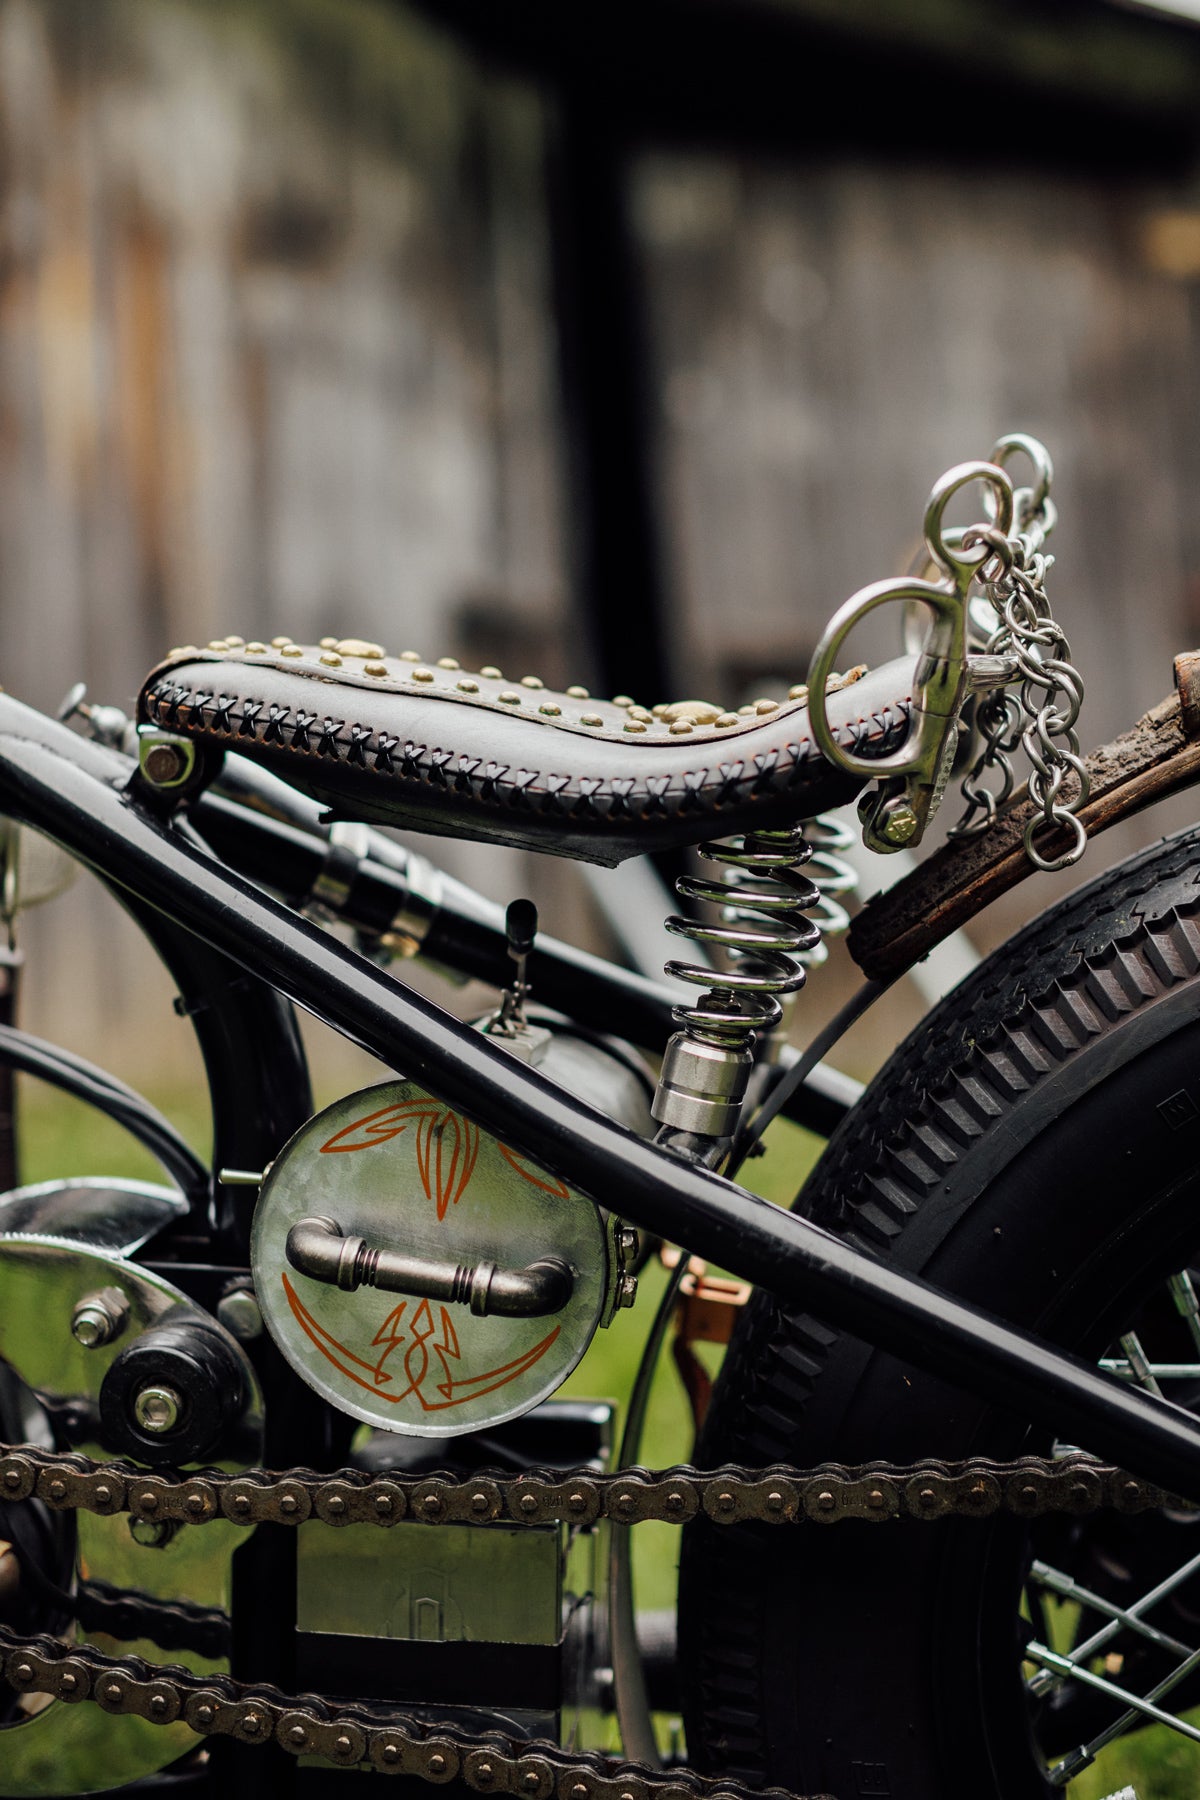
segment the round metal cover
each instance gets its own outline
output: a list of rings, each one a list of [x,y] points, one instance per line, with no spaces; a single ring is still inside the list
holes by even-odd
[[[595,1204],[412,1083],[395,1081],[349,1095],[309,1120],[282,1151],[263,1183],[252,1231],[252,1257],[257,1294],[266,1325],[289,1362],[312,1388],[345,1413],[387,1430],[419,1436],[454,1436],[515,1417],[547,1397],[577,1364],[599,1323],[606,1291],[605,1235]],[[314,1215],[334,1220],[343,1234],[412,1255],[521,1268],[548,1253],[566,1260],[575,1279],[571,1297],[560,1311],[540,1318],[475,1317],[466,1306],[361,1287],[350,1292],[298,1272],[287,1261],[285,1246],[291,1225]]]

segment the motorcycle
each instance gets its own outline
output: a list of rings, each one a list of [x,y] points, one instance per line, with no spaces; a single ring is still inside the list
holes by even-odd
[[[8,910],[31,844],[49,838],[111,888],[167,967],[202,1054],[213,1114],[211,1168],[144,1098],[74,1054],[0,1022],[0,1063],[52,1082],[122,1123],[163,1165],[163,1184],[97,1178],[12,1186],[0,1203],[0,1796],[181,1789],[336,1793],[369,1771],[549,1800],[694,1800],[780,1787],[792,1794],[1046,1796],[1148,1718],[1200,1741],[1182,1710],[1200,1694],[1194,1620],[1200,1560],[1200,1306],[1193,1280],[1200,1031],[1200,833],[1191,829],[1119,865],[1030,923],[934,1009],[861,1097],[822,1060],[852,1017],[998,892],[1077,859],[1091,835],[1198,778],[1200,659],[1179,658],[1176,693],[1113,745],[1079,754],[1080,679],[1046,599],[1051,462],[1036,440],[1015,434],[934,485],[919,572],[865,588],[832,617],[803,685],[727,711],[695,700],[644,708],[357,640],[223,640],[175,649],[145,680],[135,720],[73,694],[55,721],[0,693],[0,775]],[[681,877],[674,988],[543,936],[527,900],[500,909],[386,834],[388,826],[607,863],[697,848],[714,873]],[[932,857],[857,915],[849,936],[865,986],[803,1054],[785,1043],[787,1012],[848,885],[832,810],[857,799],[867,846],[884,853],[919,844],[973,735],[966,821]],[[628,1307],[660,1245],[669,1268],[617,1448],[612,1409],[557,1394],[595,1336]],[[671,1328],[690,1321],[678,1350],[698,1430],[694,1466],[642,1467],[648,1381]],[[779,1115],[830,1138],[790,1212],[752,1195],[736,1178]],[[296,1006],[379,1058],[396,1077],[314,1111]],[[682,1526],[677,1637],[636,1616],[629,1535],[645,1519]],[[404,983],[407,958],[493,984],[500,1004],[464,1025]],[[871,671],[834,672],[854,628],[884,605],[905,611],[905,654]],[[690,1340],[729,1338],[712,1390]],[[950,527],[954,497],[983,491],[982,517]],[[660,1715],[678,1710],[687,1740],[664,1748]],[[616,1714],[624,1758],[595,1750]],[[1018,744],[1034,765],[1027,789],[1014,787]]]

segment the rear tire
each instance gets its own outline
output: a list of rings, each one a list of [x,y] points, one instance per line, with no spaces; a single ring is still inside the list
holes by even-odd
[[[1200,830],[1188,830],[1110,872],[1027,927],[938,1007],[896,1053],[834,1137],[801,1198],[809,1216],[894,1263],[1057,1343],[1099,1357],[1200,1242]],[[988,1522],[731,1528],[698,1522],[685,1533],[680,1582],[680,1654],[689,1748],[698,1767],[802,1791],[908,1800],[1043,1800],[1045,1753],[1021,1680],[1021,1597],[1031,1534],[1018,1520]],[[701,1465],[1001,1456],[1051,1448],[1024,1423],[759,1291],[746,1308],[726,1357],[697,1454]]]

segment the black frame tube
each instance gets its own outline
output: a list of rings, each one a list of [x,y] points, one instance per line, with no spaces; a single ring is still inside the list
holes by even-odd
[[[1184,1410],[1119,1384],[1088,1365],[898,1270],[703,1169],[680,1162],[578,1101],[213,861],[145,810],[112,780],[112,764],[61,726],[0,695],[0,804],[12,815],[45,831],[116,886],[127,889],[384,1061],[637,1225],[660,1234],[901,1357],[1109,1456],[1182,1495],[1200,1500],[1200,1421]]]

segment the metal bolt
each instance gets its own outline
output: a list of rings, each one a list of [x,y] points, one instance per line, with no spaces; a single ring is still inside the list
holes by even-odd
[[[64,1696],[75,1693],[79,1686],[79,1678],[70,1671],[66,1671],[59,1677],[59,1691]]]
[[[665,1506],[668,1511],[676,1512],[682,1509],[684,1505],[684,1498],[682,1494],[672,1491],[665,1498]]]
[[[249,1711],[242,1720],[242,1730],[248,1736],[257,1736],[261,1731],[263,1722],[261,1716]]]
[[[295,1724],[288,1730],[288,1739],[291,1744],[298,1747],[303,1746],[307,1741],[307,1733],[303,1725]]]
[[[486,1762],[478,1765],[475,1771],[476,1782],[480,1785],[485,1786],[490,1785],[494,1778],[494,1770],[491,1764]]]
[[[216,1710],[211,1704],[203,1703],[195,1708],[191,1722],[200,1727],[206,1729],[214,1724],[216,1717]]]
[[[936,1504],[937,1498],[935,1491],[931,1488],[927,1487],[920,1490],[918,1496],[919,1501],[922,1506],[927,1508],[932,1507]]]
[[[129,1303],[125,1295],[118,1289],[110,1287],[82,1298],[74,1308],[71,1321],[71,1332],[76,1341],[86,1349],[99,1348],[117,1337],[125,1325],[129,1312]]]
[[[538,1508],[538,1502],[536,1497],[531,1494],[525,1494],[520,1501],[520,1510],[527,1516],[531,1516],[537,1512]]]
[[[66,1499],[67,1492],[65,1483],[57,1478],[49,1483],[48,1496],[52,1502],[60,1502]]]
[[[340,1755],[345,1756],[349,1756],[353,1748],[353,1744],[351,1738],[345,1734],[341,1734],[336,1738],[334,1746],[335,1751]]]
[[[537,1770],[529,1770],[522,1776],[521,1785],[526,1792],[536,1792],[540,1784],[540,1778]]]
[[[279,1511],[286,1516],[292,1516],[298,1511],[298,1502],[296,1496],[290,1492],[286,1492],[279,1498]]]
[[[133,1410],[137,1424],[145,1431],[158,1435],[171,1431],[179,1421],[183,1403],[178,1393],[173,1389],[164,1385],[153,1384],[141,1389],[134,1399]]]
[[[391,1513],[393,1509],[393,1502],[391,1496],[384,1494],[378,1494],[375,1499],[375,1509],[378,1514],[385,1516]]]
[[[899,846],[908,843],[918,830],[919,820],[912,806],[902,799],[889,802],[883,810],[879,834],[888,842]]]
[[[346,1501],[342,1496],[334,1494],[326,1502],[326,1509],[330,1514],[340,1517],[346,1512]]]
[[[122,1697],[122,1691],[120,1685],[114,1681],[109,1681],[104,1688],[104,1695],[107,1700],[112,1703],[116,1703],[120,1701]]]
[[[436,1753],[429,1758],[428,1769],[431,1774],[439,1775],[445,1772],[446,1768],[446,1759],[440,1754]]]
[[[34,1678],[34,1670],[31,1664],[27,1662],[21,1662],[12,1670],[12,1678],[16,1683],[25,1684],[31,1682]]]
[[[477,1514],[483,1514],[489,1510],[489,1501],[487,1495],[481,1491],[472,1495],[470,1503],[472,1511]]]
[[[427,1494],[422,1501],[422,1508],[426,1515],[433,1517],[439,1516],[444,1509],[442,1500],[435,1494]]]
[[[867,1499],[868,1506],[873,1510],[880,1510],[884,1507],[885,1499],[883,1492],[878,1488],[873,1488],[868,1492]]]
[[[149,1703],[150,1710],[157,1715],[161,1716],[168,1709],[168,1702],[166,1697],[161,1694],[155,1694],[151,1696]]]
[[[165,743],[151,745],[144,753],[142,761],[142,773],[151,784],[158,786],[167,786],[180,780],[186,771],[187,759],[179,746]]]
[[[246,1288],[239,1288],[223,1296],[218,1303],[216,1311],[217,1320],[238,1342],[250,1342],[261,1336],[263,1329],[262,1315],[255,1294]]]
[[[631,1274],[625,1274],[620,1279],[617,1290],[617,1305],[619,1309],[632,1307],[635,1303],[638,1289],[638,1278]]]
[[[817,1503],[819,1508],[824,1511],[829,1511],[834,1509],[836,1503],[834,1494],[830,1491],[826,1490],[819,1493],[817,1499]]]
[[[775,1513],[782,1511],[784,1506],[784,1498],[783,1494],[777,1491],[770,1491],[767,1496],[766,1502],[768,1510]]]
[[[568,1509],[574,1513],[581,1513],[586,1510],[586,1498],[582,1493],[574,1492],[568,1496]]]

